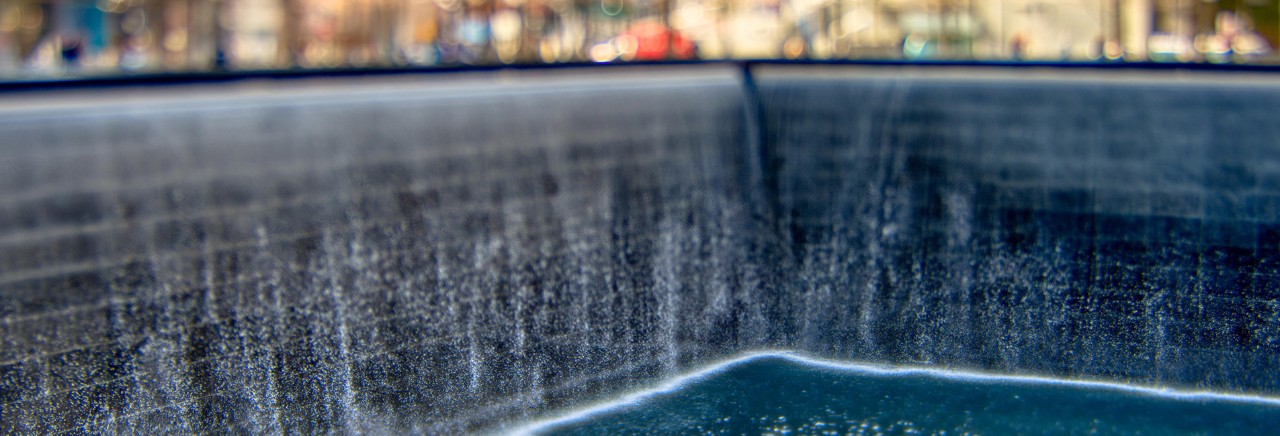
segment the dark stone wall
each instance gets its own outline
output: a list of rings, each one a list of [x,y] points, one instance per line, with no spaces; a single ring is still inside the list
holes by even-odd
[[[757,74],[779,207],[778,228],[789,240],[800,265],[793,281],[801,328],[795,347],[820,354],[860,360],[904,362],[1274,394],[1280,389],[1280,249],[1280,87],[1232,84],[1233,77],[1183,83],[1155,75],[1147,83],[1046,77],[1010,80],[921,75],[903,77],[893,70],[860,75],[780,69]]]
[[[34,92],[0,100],[0,431],[454,432],[494,429],[658,380],[693,366],[752,349],[783,348],[848,359],[1060,375],[1275,394],[1280,390],[1280,281],[1277,277],[1280,189],[1280,87],[1184,83],[1156,76],[1151,84],[1051,79],[1004,82],[976,72],[958,79],[765,69],[746,82],[733,68],[705,66],[684,69],[494,73],[423,81],[383,78],[130,90]]]
[[[517,421],[540,411],[669,375],[680,368],[766,342],[769,324],[752,295],[770,287],[754,229],[769,228],[759,205],[758,177],[741,87],[732,68],[707,70],[609,73],[568,79],[525,76],[392,83],[339,82],[343,89],[300,84],[271,87],[265,96],[255,87],[176,88],[137,98],[123,90],[50,109],[14,110],[0,117],[0,405],[0,433],[56,432],[79,429],[108,432],[322,432],[377,431],[453,433]],[[55,104],[63,94],[36,95]]]

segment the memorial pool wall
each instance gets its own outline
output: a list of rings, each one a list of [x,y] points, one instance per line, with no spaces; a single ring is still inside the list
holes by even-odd
[[[623,393],[706,364],[756,350],[790,350],[810,357],[1117,382],[1271,396],[1280,390],[1280,224],[1280,78],[1239,73],[839,66],[708,65],[536,70],[21,90],[0,96],[0,432],[144,431],[428,432],[491,431]]]

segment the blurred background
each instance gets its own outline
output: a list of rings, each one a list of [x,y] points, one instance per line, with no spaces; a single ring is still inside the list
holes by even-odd
[[[614,62],[673,59],[813,59],[1127,61],[1238,63],[1280,63],[1275,48],[1280,40],[1280,0],[0,0],[0,78],[94,75],[140,72],[587,62]]]

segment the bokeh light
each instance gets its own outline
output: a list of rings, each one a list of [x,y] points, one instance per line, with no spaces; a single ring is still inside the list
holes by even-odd
[[[1280,2],[1249,0],[552,0],[5,0],[0,6],[0,78],[50,77],[144,72],[517,64],[717,59],[1025,60],[1029,61],[1116,62],[1280,63],[1275,49],[1280,41]]]

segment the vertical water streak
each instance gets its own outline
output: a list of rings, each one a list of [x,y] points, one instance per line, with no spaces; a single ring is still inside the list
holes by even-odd
[[[888,84],[890,93],[880,119],[882,125],[874,126],[872,131],[879,134],[872,143],[875,150],[873,155],[877,162],[875,172],[867,191],[868,198],[865,203],[869,206],[853,215],[862,216],[863,234],[867,243],[865,267],[869,274],[863,287],[859,325],[859,338],[863,349],[877,354],[879,345],[874,331],[879,307],[883,302],[877,298],[880,291],[891,284],[885,282],[894,275],[886,268],[892,268],[892,262],[884,262],[888,247],[884,246],[897,230],[893,218],[895,211],[893,186],[895,173],[892,167],[904,151],[894,140],[911,82],[902,80],[893,80]]]
[[[674,224],[671,217],[665,216],[660,226],[659,235],[660,239],[655,268],[653,272],[655,290],[658,294],[658,304],[659,338],[662,348],[662,354],[660,358],[664,373],[671,374],[675,372],[679,359],[679,345],[677,341],[678,314],[680,295],[683,291],[678,264],[686,257],[679,246],[687,237],[678,225]]]
[[[528,377],[530,393],[522,414],[537,407],[543,401],[539,377],[540,369],[536,358],[536,351],[531,353],[528,344],[531,331],[530,323],[535,321],[526,316],[527,305],[533,302],[533,294],[528,283],[533,277],[527,277],[527,271],[522,271],[531,258],[523,244],[511,243],[505,245],[507,261],[503,268],[509,274],[514,276],[511,282],[513,298],[510,316],[513,322],[512,331],[514,339],[515,372],[522,378]],[[506,199],[502,206],[505,222],[503,226],[503,239],[507,241],[520,241],[521,231],[528,231],[527,223],[529,218],[520,212],[512,199]]]
[[[280,384],[275,365],[278,355],[279,342],[283,336],[280,332],[284,329],[282,325],[285,320],[285,311],[281,298],[281,288],[285,285],[282,276],[282,270],[287,267],[277,257],[273,255],[269,248],[272,241],[265,225],[259,224],[255,229],[256,243],[259,256],[267,266],[261,267],[259,271],[268,271],[265,285],[269,291],[268,317],[270,321],[267,326],[272,331],[270,344],[265,347],[265,361],[263,365],[267,378],[267,383],[263,407],[270,411],[273,419],[271,427],[280,431],[284,430],[280,412]]]
[[[358,411],[354,399],[354,392],[352,384],[352,365],[354,360],[350,350],[350,340],[348,329],[348,309],[342,277],[345,269],[339,255],[347,256],[354,262],[359,262],[359,253],[362,248],[358,240],[358,236],[353,236],[349,247],[344,247],[332,230],[326,230],[322,236],[325,257],[323,274],[327,277],[328,296],[335,310],[330,316],[337,329],[338,353],[341,367],[339,374],[342,393],[341,403],[344,429],[348,431],[355,431]],[[358,234],[360,225],[353,221],[352,226],[354,232]]]

